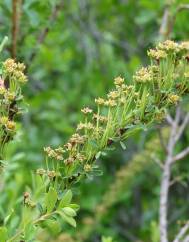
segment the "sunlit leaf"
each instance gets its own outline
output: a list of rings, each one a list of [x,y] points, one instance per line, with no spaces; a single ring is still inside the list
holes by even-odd
[[[70,204],[70,203],[72,199],[72,192],[73,191],[69,190],[63,195],[63,197],[60,202],[58,207],[59,209],[64,207]]]
[[[45,199],[45,203],[47,210],[47,212],[51,212],[54,208],[57,201],[57,196],[58,198],[56,190],[53,188],[51,186],[47,194],[46,195]]]

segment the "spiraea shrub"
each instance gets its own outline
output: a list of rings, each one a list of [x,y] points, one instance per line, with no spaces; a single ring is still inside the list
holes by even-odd
[[[46,156],[46,168],[37,170],[38,174],[47,178],[54,182],[58,180],[57,184],[61,185],[60,189],[67,189],[73,184],[77,182],[84,177],[89,177],[94,174],[100,172],[96,166],[95,160],[105,153],[113,143],[118,142],[124,147],[123,140],[139,129],[143,129],[155,122],[161,122],[164,118],[166,113],[166,109],[171,106],[177,104],[184,94],[188,93],[189,89],[189,60],[188,53],[189,43],[185,42],[178,44],[172,41],[166,41],[159,44],[155,49],[148,50],[148,55],[150,58],[150,65],[146,67],[142,67],[133,77],[133,85],[127,85],[127,82],[121,76],[114,79],[115,88],[108,93],[105,97],[100,97],[95,99],[96,107],[94,110],[88,107],[82,108],[83,119],[77,126],[75,134],[73,134],[66,144],[55,149],[48,147],[44,149]]]
[[[26,66],[22,63],[17,63],[12,59],[8,59],[0,64],[0,159],[3,160],[5,155],[5,149],[7,145],[13,138],[16,131],[16,123],[15,121],[22,112],[22,101],[23,103],[22,86],[27,82],[27,78],[23,72]]]
[[[24,193],[23,200],[19,205],[22,207],[19,221],[14,226],[10,227],[10,220],[4,222],[4,226],[1,229],[5,241],[29,241],[37,237],[39,228],[52,227],[57,231],[61,231],[61,220],[75,227],[76,223],[75,217],[79,208],[77,204],[72,203],[72,189],[76,183],[80,182],[82,179],[101,174],[101,171],[95,161],[101,156],[105,154],[115,143],[119,142],[122,147],[125,148],[123,141],[138,130],[145,129],[155,122],[160,122],[164,119],[167,108],[176,105],[189,91],[189,42],[176,43],[168,40],[158,44],[156,48],[148,51],[148,55],[150,59],[150,63],[147,67],[143,67],[137,71],[133,77],[133,85],[128,85],[126,81],[121,77],[115,78],[114,83],[115,87],[105,97],[99,97],[94,100],[96,108],[85,107],[81,110],[83,117],[81,121],[77,126],[75,133],[71,136],[67,143],[60,147],[54,148],[48,147],[44,148],[45,154],[45,160],[43,166],[35,172],[33,187]],[[16,115],[20,113],[18,104],[22,101],[21,86],[27,80],[23,72],[25,66],[9,59],[2,63],[1,72],[1,141],[2,148],[6,144],[13,138],[15,127],[14,119]]]

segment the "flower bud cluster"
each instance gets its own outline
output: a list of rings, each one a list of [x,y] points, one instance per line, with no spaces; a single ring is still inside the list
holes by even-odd
[[[23,72],[25,69],[25,65],[22,63],[17,63],[12,59],[8,59],[3,63],[3,67],[5,75],[10,76],[13,80],[18,82],[21,83],[25,83],[27,82],[27,78]]]
[[[147,53],[149,57],[153,58],[157,60],[166,58],[167,57],[167,53],[163,50],[159,49],[150,49]]]
[[[51,158],[52,158],[59,161],[63,160],[63,153],[65,153],[65,150],[61,147],[54,149],[53,149],[50,147],[45,147],[44,150],[48,157]]]
[[[77,131],[85,129],[88,130],[93,130],[94,129],[94,125],[90,122],[88,122],[84,123],[80,122],[77,127]]]
[[[9,132],[14,132],[16,127],[16,123],[15,122],[8,119],[8,117],[4,116],[3,115],[0,119],[0,125],[2,125],[2,127],[7,128],[5,129]]]
[[[152,81],[153,79],[153,75],[152,70],[148,67],[142,67],[141,69],[137,71],[135,75],[134,74],[133,78],[135,82],[143,83],[147,83]]]
[[[180,48],[179,44],[175,42],[170,40],[166,40],[165,42],[161,43],[158,44],[157,49],[161,50],[170,51],[178,52],[180,49]]]
[[[181,98],[177,95],[175,94],[171,94],[168,96],[168,100],[169,100],[171,104],[177,104],[180,99]]]
[[[27,78],[23,72],[25,68],[25,65],[21,63],[17,63],[12,59],[8,59],[3,62],[1,67],[0,68],[0,107],[1,111],[0,118],[0,144],[2,153],[3,153],[4,148],[7,143],[12,140],[15,133],[16,128],[16,124],[14,120],[16,115],[20,114],[22,110],[21,109],[21,103],[23,99],[23,97],[21,93],[21,87],[26,81],[27,83]],[[0,154],[2,156],[4,155]]]
[[[81,112],[85,114],[89,114],[93,112],[93,110],[87,107],[86,107],[82,109],[81,108]]]

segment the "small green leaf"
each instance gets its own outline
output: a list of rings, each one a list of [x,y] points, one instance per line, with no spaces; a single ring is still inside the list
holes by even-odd
[[[103,235],[102,239],[102,242],[113,242],[113,241],[111,237],[105,237]]]
[[[96,140],[89,140],[89,144],[91,144],[91,146],[95,147],[93,148],[98,148],[98,144],[97,144]]]
[[[76,216],[76,214],[75,210],[69,207],[64,207],[62,210],[66,215],[72,217]]]
[[[38,202],[36,206],[40,213],[41,214],[43,214],[44,210],[43,212],[43,206],[39,203]]]
[[[1,242],[6,242],[8,235],[7,228],[5,227],[0,227],[0,236]]]
[[[46,220],[44,224],[45,224],[45,225],[48,229],[53,235],[57,235],[61,230],[61,226],[60,225],[57,221],[49,219],[47,220]]]
[[[98,159],[99,159],[101,155],[101,151],[100,151],[96,154],[95,158]]]
[[[113,151],[117,148],[113,147],[107,147],[103,150],[108,151]]]
[[[94,168],[91,173],[93,176],[102,176],[103,175],[103,171],[102,170],[98,168]]]
[[[107,152],[103,152],[105,151],[101,152],[102,156],[107,156]]]
[[[65,221],[69,224],[74,227],[76,227],[76,222],[74,218],[67,215],[63,212],[62,211],[58,211],[58,212]]]
[[[126,148],[126,145],[121,141],[120,140],[120,144],[123,150],[127,149]]]
[[[35,176],[34,180],[35,178],[35,194],[36,198],[40,197],[42,193],[43,194],[44,194],[46,189],[45,186],[44,182],[41,176]]]
[[[47,210],[47,212],[52,212],[53,208],[54,209],[57,199],[58,195],[57,197],[57,193],[55,189],[51,187],[50,188],[47,194],[46,195],[45,199],[45,203]]]
[[[37,228],[35,225],[34,227],[32,223],[28,223],[30,224],[26,224],[24,227],[24,235],[25,241],[33,241],[36,233]]]
[[[10,214],[7,215],[4,220],[4,225],[6,225],[9,221],[11,217],[14,212],[14,209],[12,209],[10,213]]]
[[[60,209],[69,205],[72,199],[72,191],[70,190],[68,190],[64,195],[59,204],[58,209]]]
[[[77,204],[71,204],[68,206],[76,211],[78,211],[80,208],[81,207]]]

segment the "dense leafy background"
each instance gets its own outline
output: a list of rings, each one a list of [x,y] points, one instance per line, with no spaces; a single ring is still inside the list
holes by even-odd
[[[0,209],[0,216],[4,217],[5,211],[11,210],[12,204],[20,200],[25,187],[32,183],[31,172],[43,164],[43,147],[49,145],[56,146],[63,143],[72,133],[74,128],[80,117],[80,109],[84,106],[93,106],[94,97],[101,96],[113,87],[113,78],[121,74],[129,83],[133,72],[143,64],[147,64],[146,53],[147,49],[161,39],[159,31],[166,6],[170,3],[170,13],[174,14],[176,7],[180,4],[188,3],[188,0],[172,1],[158,0],[154,1],[144,0],[77,0],[65,1],[58,11],[57,17],[53,21],[49,20],[53,10],[58,1],[46,0],[41,1],[33,0],[22,1],[22,6],[16,56],[17,60],[25,62],[27,66],[27,73],[30,81],[25,89],[25,97],[28,111],[20,121],[21,127],[16,139],[12,144],[7,158],[8,162],[1,184],[2,190],[6,185],[6,193],[1,193],[0,201],[3,206]],[[158,203],[159,185],[161,172],[157,165],[148,160],[137,172],[130,171],[129,176],[126,164],[133,161],[133,156],[144,149],[146,141],[150,139],[149,143],[153,148],[156,131],[153,127],[150,131],[139,133],[126,142],[126,151],[119,147],[99,161],[105,175],[96,178],[92,181],[86,181],[81,187],[79,194],[77,190],[75,199],[82,205],[78,219],[78,227],[74,230],[63,224],[61,235],[49,228],[49,235],[40,233],[40,241],[46,241],[50,235],[50,241],[72,241],[71,236],[76,237],[76,241],[100,241],[101,235],[112,236],[116,242],[135,241],[158,241]],[[189,209],[187,205],[189,200],[188,193],[188,177],[189,167],[187,163],[183,161],[175,167],[174,174],[182,176],[182,183],[177,183],[172,187],[170,209],[172,211],[170,221],[175,229],[179,226],[175,221],[185,219]],[[12,19],[12,7],[11,0],[0,1],[0,40],[6,35],[10,36],[8,46],[1,56],[1,60],[11,55],[12,37],[11,33]],[[189,10],[178,12],[170,38],[177,40],[187,40],[189,36]],[[114,203],[104,212],[103,207],[112,198],[113,194],[102,199],[103,195],[111,190],[111,184],[118,179],[115,175],[118,170],[122,170],[128,178],[127,180],[121,179],[119,196],[114,197]],[[38,39],[46,27],[50,29],[40,45]],[[186,144],[189,138],[188,130],[179,146]],[[95,218],[97,222],[96,227],[93,225]],[[158,154],[163,157],[161,150]],[[186,106],[187,101],[182,105]]]

